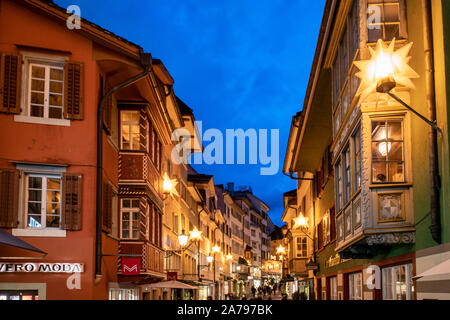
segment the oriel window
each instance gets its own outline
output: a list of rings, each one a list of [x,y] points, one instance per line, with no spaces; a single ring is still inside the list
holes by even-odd
[[[139,239],[139,216],[140,218],[139,199],[122,199],[121,212],[121,239]]]
[[[140,150],[140,127],[139,123],[140,117],[140,113],[137,111],[121,111],[121,149],[126,150]]]
[[[405,37],[404,32],[402,30],[403,25],[402,22],[402,16],[403,0],[368,0],[367,17],[368,38],[368,42],[372,43],[377,42],[379,38],[385,41],[391,41],[394,37],[397,39]]]
[[[372,121],[372,144],[371,148],[372,156],[372,183],[401,183],[405,182],[404,140],[403,120],[388,120],[386,121]]]

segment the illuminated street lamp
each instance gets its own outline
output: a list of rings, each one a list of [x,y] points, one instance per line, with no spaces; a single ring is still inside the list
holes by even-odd
[[[170,179],[166,172],[163,178],[163,184],[162,186],[164,198],[165,200],[169,195],[173,194],[177,194],[176,187],[177,183],[178,183],[176,179]]]
[[[411,58],[408,55],[413,43],[409,43],[402,47],[394,51],[395,47],[395,37],[386,49],[381,39],[377,40],[376,51],[368,47],[371,55],[371,59],[362,61],[355,61],[354,63],[361,71],[355,74],[362,80],[356,94],[360,98],[361,103],[374,93],[376,93],[377,97],[381,94],[387,94],[419,117],[436,130],[442,133],[442,131],[437,125],[420,114],[391,91],[396,88],[397,84],[407,88],[414,89],[415,87],[411,79],[420,77],[408,64]],[[385,145],[380,152],[388,152],[389,145]]]
[[[280,244],[278,248],[277,249],[277,254],[278,254],[282,255],[286,253],[286,249]]]
[[[294,224],[293,228],[295,229],[301,227],[306,227],[307,225],[307,220],[301,213],[298,217],[294,218]]]
[[[180,235],[178,235],[178,240],[181,247],[185,247],[187,244],[189,237],[185,234],[184,229]]]

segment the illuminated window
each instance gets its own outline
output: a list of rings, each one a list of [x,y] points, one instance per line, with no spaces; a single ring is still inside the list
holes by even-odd
[[[381,39],[385,41],[390,41],[395,37],[396,39],[405,38],[402,28],[404,23],[402,17],[402,9],[404,6],[403,1],[399,0],[368,0],[367,18],[368,38],[368,42],[374,43]]]
[[[354,183],[353,192],[357,192],[361,186],[361,166],[362,162],[361,153],[361,133],[360,126],[355,132],[352,137],[353,141],[353,149],[354,171]]]
[[[400,265],[382,269],[383,300],[411,300],[413,292],[412,279],[412,264],[403,264],[405,265]]]
[[[362,300],[362,273],[353,273],[348,276],[349,286],[349,299],[352,300]]]
[[[297,237],[296,240],[296,254],[297,258],[306,258],[307,256],[307,237]]]
[[[405,182],[404,142],[403,124],[402,120],[389,120],[385,121],[372,121],[372,144],[371,148],[372,152],[372,183],[400,183]]]
[[[27,228],[60,228],[61,208],[61,180],[60,176],[43,175],[33,174],[28,174],[26,182],[27,182],[27,206],[26,210],[27,216]]]
[[[121,239],[139,239],[139,215],[140,217],[139,200],[137,199],[121,199]]]
[[[121,111],[121,149],[126,150],[140,150],[140,127],[139,125],[140,115],[139,111]]]

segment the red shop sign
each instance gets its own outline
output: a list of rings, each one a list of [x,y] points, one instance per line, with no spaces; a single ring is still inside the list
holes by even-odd
[[[125,275],[139,275],[140,273],[140,258],[122,258],[122,274]]]

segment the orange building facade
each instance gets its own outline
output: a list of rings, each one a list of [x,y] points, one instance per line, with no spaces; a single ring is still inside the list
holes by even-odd
[[[28,0],[18,1],[0,0],[0,226],[11,235],[43,251],[46,255],[0,246],[0,298],[39,299],[142,299],[142,285],[164,279],[164,252],[162,248],[162,217],[164,199],[161,188],[163,173],[167,172],[172,148],[171,133],[185,124],[178,108],[172,88],[173,80],[161,61],[153,59],[138,46],[83,19],[79,29],[69,29],[66,24],[69,15],[61,8],[48,1]],[[102,151],[97,155],[98,107],[103,96]],[[123,267],[129,262],[138,261],[139,275],[132,275],[131,266]],[[97,183],[99,171],[101,176],[100,190]],[[139,78],[124,84],[141,74]]]

